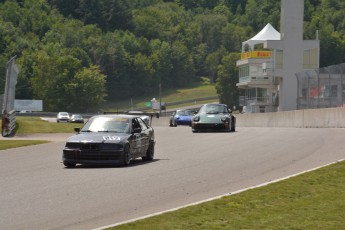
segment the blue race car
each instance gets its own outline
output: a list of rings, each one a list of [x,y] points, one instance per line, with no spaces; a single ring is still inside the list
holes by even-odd
[[[193,117],[193,111],[189,110],[177,110],[173,112],[173,113],[170,117],[169,122],[169,126],[171,127],[175,127],[178,125],[191,125],[192,115]]]

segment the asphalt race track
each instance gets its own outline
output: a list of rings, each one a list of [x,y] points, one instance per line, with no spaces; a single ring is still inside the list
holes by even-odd
[[[31,229],[93,229],[196,202],[274,180],[340,160],[345,158],[345,129],[310,129],[288,128],[249,128],[237,127],[236,133],[192,133],[190,127],[181,126],[175,127],[155,127],[156,137],[155,161],[149,163],[136,160],[128,167],[78,167],[74,169],[67,169],[60,163],[65,138],[70,135],[58,135],[55,142],[40,145],[0,151],[0,204],[0,230]],[[35,136],[34,139],[44,139],[44,137]]]

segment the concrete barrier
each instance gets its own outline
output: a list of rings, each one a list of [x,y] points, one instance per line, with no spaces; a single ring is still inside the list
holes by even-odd
[[[167,126],[168,128],[169,124],[169,121],[170,117],[168,116],[162,116],[158,118],[154,117],[153,117],[151,125],[152,127],[159,126]]]
[[[237,127],[285,127],[308,128],[345,128],[345,108],[327,108],[325,109],[319,109],[299,110],[280,112],[265,113],[247,114],[235,114],[237,121]]]
[[[319,109],[299,110],[280,112],[265,113],[245,114],[234,114],[237,120],[236,127],[285,127],[308,128],[345,128],[345,108],[325,108],[323,109]],[[153,117],[152,124],[153,127],[158,126],[169,126],[169,114],[164,114],[159,118]],[[46,116],[48,115],[56,117],[56,113],[33,113],[30,116],[34,115],[39,116]],[[19,114],[22,115],[29,115],[27,114]]]
[[[244,114],[233,114],[236,118],[236,127],[284,127],[307,128],[345,128],[345,108],[326,108],[324,109],[319,109],[299,110],[279,112],[266,113]],[[152,127],[159,126],[169,126],[169,116],[162,116],[159,118],[153,118],[152,123]]]

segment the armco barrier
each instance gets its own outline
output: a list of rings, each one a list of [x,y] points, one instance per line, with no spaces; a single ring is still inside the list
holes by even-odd
[[[345,128],[345,108],[327,108],[325,109],[317,109],[299,110],[279,112],[266,113],[246,114],[235,114],[237,121],[237,127],[285,127],[308,128]]]
[[[2,116],[2,136],[5,137],[9,136],[14,133],[13,132],[16,127],[16,118],[15,114],[16,114],[14,110],[12,110],[12,111],[8,113],[4,113]]]
[[[285,127],[308,128],[345,128],[345,108],[325,108],[323,109],[317,109],[299,110],[279,112],[266,113],[244,114],[233,114],[236,118],[236,127]],[[153,117],[152,124],[153,127],[158,126],[169,126],[169,116],[164,113],[158,118]],[[57,113],[33,113],[29,116],[33,116],[32,115],[45,117],[46,116],[56,116]],[[86,116],[84,117],[89,117],[97,114],[82,114]],[[29,114],[17,114],[18,115],[27,115]]]
[[[236,127],[284,127],[307,128],[345,128],[345,108],[327,108],[325,109],[317,109],[299,110],[279,112],[266,113],[244,114],[233,114],[236,118]],[[169,116],[161,116],[159,119],[155,118],[152,121],[152,126],[169,126]]]

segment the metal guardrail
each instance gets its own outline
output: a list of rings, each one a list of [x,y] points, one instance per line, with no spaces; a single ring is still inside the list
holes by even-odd
[[[16,126],[16,124],[15,117],[16,113],[14,109],[15,91],[15,89],[17,82],[17,78],[19,71],[15,63],[15,61],[16,55],[9,60],[7,64],[6,77],[5,87],[1,112],[2,114],[2,136],[6,137],[10,135],[14,130]]]
[[[16,114],[14,110],[8,113],[4,113],[2,116],[2,135],[3,137],[7,137],[11,135],[16,127],[16,118],[15,114]]]

